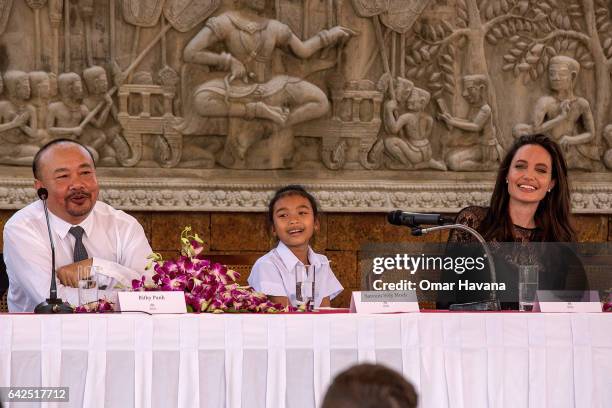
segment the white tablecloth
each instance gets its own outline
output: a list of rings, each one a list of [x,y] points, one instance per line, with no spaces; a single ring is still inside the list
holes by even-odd
[[[384,315],[325,314],[295,315],[68,315],[64,316],[0,315],[0,386],[70,386],[70,403],[56,406],[93,407],[313,407],[321,401],[327,386],[336,373],[358,362],[380,362],[401,372],[418,388],[421,408],[440,407],[520,407],[555,408],[574,407],[597,408],[612,407],[612,314],[420,313]]]

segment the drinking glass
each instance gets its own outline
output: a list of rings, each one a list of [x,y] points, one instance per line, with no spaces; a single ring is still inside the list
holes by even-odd
[[[534,305],[536,293],[538,289],[538,265],[519,265],[518,269],[519,273],[519,311],[532,311]]]
[[[315,279],[315,267],[312,265],[297,264],[295,269],[296,275],[296,305],[299,307],[305,304],[305,309],[308,311],[312,311],[314,307]]]
[[[83,266],[79,265],[77,268],[78,278],[78,288],[79,306],[84,306],[89,309],[95,306],[99,299],[98,294],[99,287],[98,286],[98,267],[92,266]]]

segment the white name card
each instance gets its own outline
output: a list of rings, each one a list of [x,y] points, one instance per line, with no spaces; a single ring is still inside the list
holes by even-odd
[[[374,314],[379,313],[393,313],[416,312],[420,311],[415,291],[353,291],[350,304],[350,313]]]
[[[537,290],[533,311],[537,312],[554,312],[575,313],[579,312],[586,313],[593,313],[602,312],[602,308],[597,291],[557,291]]]
[[[174,313],[187,313],[184,292],[180,291],[153,291],[147,292],[143,291],[141,292],[119,292],[118,294],[120,311],[125,312],[144,312],[153,314]]]

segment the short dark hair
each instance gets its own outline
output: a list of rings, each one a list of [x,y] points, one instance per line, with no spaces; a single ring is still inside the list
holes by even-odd
[[[416,408],[418,399],[417,393],[411,383],[406,380],[402,375],[391,369],[379,364],[358,364],[344,371],[335,378],[327,391],[322,404],[322,408]]]
[[[53,146],[59,144],[65,143],[69,143],[74,144],[81,147],[87,151],[90,156],[95,168],[95,160],[90,150],[83,144],[75,140],[66,138],[59,138],[51,141],[42,146],[39,151],[35,155],[32,164],[32,169],[34,177],[40,181],[38,172],[40,167],[39,164],[40,158],[44,152]]]
[[[318,205],[316,200],[314,196],[308,192],[306,190],[303,186],[299,185],[288,185],[283,187],[276,191],[272,199],[270,200],[268,208],[268,222],[273,226],[273,219],[274,207],[277,201],[282,198],[287,196],[296,195],[306,198],[310,202],[313,212],[314,218],[316,219],[318,215]]]

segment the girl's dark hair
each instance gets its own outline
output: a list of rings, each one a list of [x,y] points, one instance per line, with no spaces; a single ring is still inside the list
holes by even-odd
[[[274,196],[270,201],[268,208],[268,221],[270,225],[273,225],[273,219],[274,207],[277,201],[282,198],[287,196],[296,195],[306,198],[310,202],[313,212],[314,218],[316,219],[318,215],[318,205],[316,200],[313,195],[306,191],[304,187],[300,185],[288,185],[283,187],[276,191]]]
[[[506,182],[511,163],[517,151],[523,146],[532,144],[541,146],[550,154],[552,161],[552,179],[556,181],[554,186],[539,203],[534,217],[536,225],[540,230],[539,239],[545,242],[570,242],[575,240],[575,233],[570,223],[570,194],[566,162],[558,144],[545,135],[537,134],[523,136],[517,139],[505,156],[500,165],[488,213],[482,224],[481,231],[486,240],[495,240],[501,242],[514,240],[512,222],[509,215],[509,195]]]

